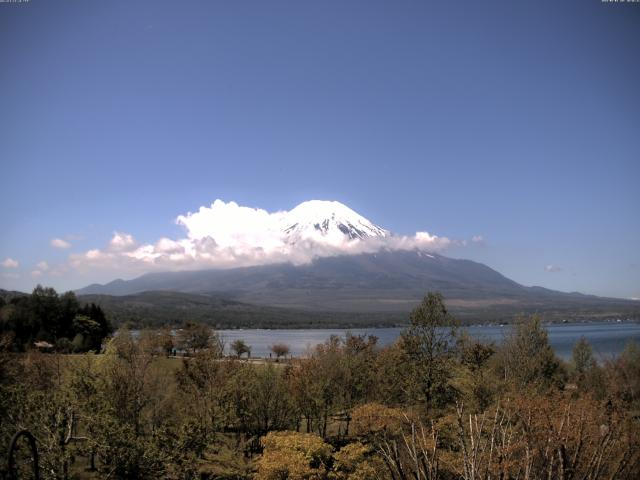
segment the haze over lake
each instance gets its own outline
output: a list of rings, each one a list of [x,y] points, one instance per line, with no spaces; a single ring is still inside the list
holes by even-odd
[[[580,337],[584,336],[592,346],[595,357],[600,361],[621,353],[629,340],[640,342],[640,323],[628,322],[602,322],[600,323],[575,323],[546,325],[551,345],[558,356],[566,360],[570,358],[573,346]],[[249,329],[245,330],[220,330],[228,350],[230,344],[237,339],[243,339],[252,349],[251,356],[256,357],[269,357],[271,344],[284,343],[288,345],[292,356],[303,356],[314,346],[325,341],[332,335],[344,336],[346,330],[338,329],[296,329],[284,330]],[[485,325],[466,327],[471,336],[499,344],[512,326]],[[350,330],[353,335],[373,335],[378,337],[378,343],[383,346],[393,343],[404,328],[364,328]]]

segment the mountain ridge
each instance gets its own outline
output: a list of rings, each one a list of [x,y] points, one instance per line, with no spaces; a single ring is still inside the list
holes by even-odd
[[[311,312],[378,313],[396,314],[409,312],[427,291],[440,291],[449,305],[463,314],[485,316],[486,311],[499,311],[501,318],[522,311],[561,311],[569,314],[573,312],[588,316],[592,312],[599,314],[612,308],[629,313],[640,311],[640,302],[574,293],[560,292],[536,286],[532,287],[523,286],[485,265],[471,260],[449,258],[438,254],[413,251],[392,251],[318,258],[309,264],[299,265],[284,263],[228,269],[149,273],[128,281],[119,279],[104,285],[92,285],[76,291],[79,295],[136,295],[150,291],[158,291],[216,295],[247,304]]]

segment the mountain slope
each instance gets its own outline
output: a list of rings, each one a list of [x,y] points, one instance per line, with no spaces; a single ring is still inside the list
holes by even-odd
[[[490,311],[502,319],[522,311],[556,312],[566,316],[576,312],[583,316],[610,314],[630,314],[640,311],[640,302],[604,298],[573,293],[558,292],[538,287],[524,287],[483,264],[417,251],[383,251],[377,253],[319,258],[306,265],[280,264],[232,269],[158,273],[148,274],[129,281],[118,280],[105,285],[93,285],[80,290],[78,294],[129,295],[150,291],[170,291],[194,294],[213,294],[249,304],[311,312],[405,313],[412,309],[427,291],[439,291],[446,297],[448,305],[460,314],[485,318]]]
[[[118,280],[105,285],[92,285],[79,291],[80,294],[95,293],[118,295],[138,293],[151,290],[167,290],[192,293],[204,293],[217,292],[236,295],[242,297],[266,294],[270,296],[283,297],[278,292],[285,290],[301,291],[320,290],[360,290],[364,292],[372,290],[385,290],[408,293],[429,290],[439,290],[450,294],[459,293],[471,298],[484,298],[487,293],[498,294],[514,294],[523,291],[523,287],[484,265],[473,261],[452,259],[440,255],[414,251],[384,251],[373,254],[349,255],[319,258],[310,263],[296,266],[288,263],[220,270],[211,270],[153,273],[144,275],[130,281]]]

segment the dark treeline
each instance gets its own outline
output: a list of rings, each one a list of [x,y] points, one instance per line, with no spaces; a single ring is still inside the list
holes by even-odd
[[[91,350],[100,351],[103,340],[112,332],[112,328],[102,308],[93,303],[81,305],[73,292],[67,292],[60,295],[52,288],[48,288],[38,285],[30,295],[15,295],[5,298],[0,296],[0,334],[13,350],[22,351],[33,348],[36,342],[61,352],[83,352]]]
[[[160,328],[166,325],[178,327],[187,322],[206,324],[218,329],[237,328],[359,328],[373,326],[394,326],[406,324],[407,313],[387,312],[351,312],[300,310],[293,308],[281,308],[245,303],[214,294],[195,294],[165,291],[149,291],[136,294],[120,296],[100,295],[81,295],[80,300],[100,305],[108,314],[112,323],[116,328],[125,325],[135,329],[148,328]]]
[[[349,335],[330,338],[304,358],[253,363],[244,357],[247,345],[235,345],[236,356],[224,357],[222,339],[209,329],[190,324],[177,340],[191,352],[189,358],[166,358],[176,341],[167,330],[143,331],[135,336],[124,328],[106,343],[104,354],[78,356],[2,353],[0,376],[0,447],[6,446],[12,433],[25,427],[35,434],[40,448],[43,478],[161,478],[180,479],[211,478],[273,480],[296,479],[390,480],[481,479],[634,479],[640,469],[640,350],[632,342],[619,357],[597,364],[585,339],[576,344],[571,362],[562,362],[554,355],[539,317],[519,318],[502,345],[486,344],[468,336],[448,313],[441,296],[430,293],[411,315],[410,324],[395,344],[380,348],[375,337]],[[273,349],[286,352],[285,344]]]

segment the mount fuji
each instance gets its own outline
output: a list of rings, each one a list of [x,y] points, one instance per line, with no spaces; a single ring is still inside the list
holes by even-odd
[[[142,301],[138,295],[144,295],[144,304],[153,307],[153,298],[161,298],[162,308],[167,309],[167,294],[198,296],[179,299],[180,303],[199,304],[207,297],[265,308],[299,312],[300,321],[312,314],[331,312],[349,315],[371,314],[377,324],[381,315],[404,315],[416,305],[427,291],[441,291],[453,312],[472,321],[505,320],[520,312],[543,312],[548,319],[591,318],[607,316],[640,316],[640,302],[555,291],[539,287],[525,287],[485,265],[468,260],[449,258],[430,249],[432,237],[422,232],[429,242],[421,243],[420,233],[413,237],[400,237],[375,224],[340,202],[312,200],[300,204],[291,210],[269,214],[269,221],[262,226],[269,232],[267,238],[291,251],[311,245],[325,247],[313,251],[321,252],[305,263],[283,262],[233,268],[149,273],[131,280],[116,280],[104,285],[94,284],[76,291],[88,301],[107,303],[116,309],[126,303],[129,310]],[[153,292],[163,292],[159,297],[154,297]],[[175,314],[184,314],[184,307]]]
[[[300,204],[290,211],[283,214],[282,223],[282,231],[287,243],[295,243],[301,240],[312,240],[319,243],[326,243],[334,245],[340,245],[346,241],[363,240],[370,238],[384,238],[390,236],[390,232],[376,225],[340,202],[332,201],[311,200]]]

